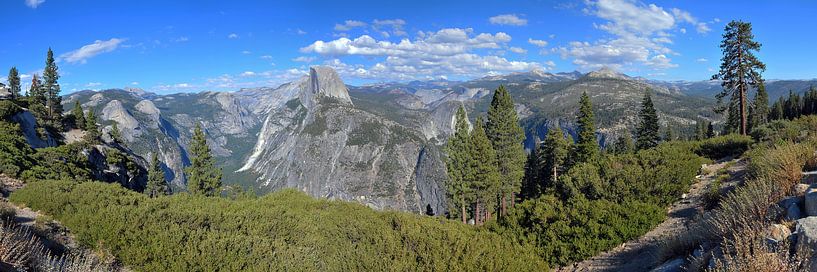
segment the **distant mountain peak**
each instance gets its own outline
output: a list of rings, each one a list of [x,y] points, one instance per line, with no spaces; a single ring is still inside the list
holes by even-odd
[[[628,76],[615,70],[608,67],[604,67],[600,69],[595,71],[592,71],[586,74],[585,77],[592,78],[602,78],[625,79],[630,79],[632,78]]]
[[[351,104],[351,98],[348,92],[348,89],[338,74],[333,68],[326,66],[316,66],[310,68],[310,72],[306,84],[306,88],[304,91],[308,93],[309,96],[323,96],[337,99],[337,100]]]

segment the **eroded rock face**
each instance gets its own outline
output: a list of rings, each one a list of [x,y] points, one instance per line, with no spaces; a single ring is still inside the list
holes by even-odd
[[[140,124],[123,105],[119,100],[110,100],[103,109],[101,115],[101,120],[107,120],[116,122],[123,138],[128,142],[132,142],[134,138],[141,135]]]
[[[817,187],[813,186],[812,186],[807,189],[804,197],[805,203],[805,211],[807,216],[817,216]]]

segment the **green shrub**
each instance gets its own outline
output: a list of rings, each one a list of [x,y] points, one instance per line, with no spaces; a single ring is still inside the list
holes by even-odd
[[[531,247],[520,245],[501,235],[444,219],[397,212],[378,212],[358,204],[314,199],[291,189],[255,199],[229,199],[200,197],[184,194],[151,199],[142,194],[129,191],[118,185],[94,182],[42,181],[32,183],[12,194],[11,200],[52,215],[69,228],[81,244],[94,247],[101,244],[126,265],[138,271],[199,271],[288,270],[325,271],[404,271],[408,270],[447,271],[544,271],[548,268]]]
[[[20,131],[19,125],[6,122],[0,121],[0,173],[2,173],[12,177],[18,177],[24,169],[30,168],[32,164],[32,161],[30,157],[35,151],[30,147]]]
[[[737,157],[741,155],[750,148],[750,147],[754,142],[752,138],[745,135],[731,134],[729,135],[721,136],[708,139],[701,141],[695,151],[697,154],[710,159],[720,159],[728,157]]]
[[[0,100],[0,120],[5,120],[18,113],[22,111],[22,108],[12,101],[8,100]]]

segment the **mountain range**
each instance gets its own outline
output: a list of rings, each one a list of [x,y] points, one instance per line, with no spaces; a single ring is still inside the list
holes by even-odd
[[[328,67],[312,67],[308,74],[298,80],[275,87],[248,88],[232,92],[208,92],[161,95],[134,88],[76,92],[63,97],[64,108],[70,110],[75,101],[100,113],[104,133],[116,122],[126,146],[145,159],[156,152],[175,191],[185,187],[184,167],[189,164],[187,149],[195,123],[200,123],[207,136],[208,142],[225,174],[225,183],[239,185],[261,193],[287,188],[297,188],[313,196],[360,202],[377,209],[393,209],[420,212],[429,208],[438,213],[446,211],[444,182],[446,177],[442,148],[452,130],[456,108],[465,106],[471,120],[487,111],[493,90],[502,85],[510,90],[527,137],[525,144],[529,149],[551,127],[558,126],[575,136],[574,120],[579,98],[586,91],[594,105],[599,141],[603,144],[633,129],[644,92],[651,91],[662,125],[677,128],[681,133],[693,130],[697,118],[718,122],[721,117],[713,112],[714,96],[720,89],[718,82],[677,82],[655,81],[632,77],[607,69],[585,73],[548,73],[540,70],[485,77],[467,81],[440,80],[384,83],[361,86],[346,86],[336,71]],[[770,81],[766,88],[773,99],[789,90],[802,91],[815,81]]]

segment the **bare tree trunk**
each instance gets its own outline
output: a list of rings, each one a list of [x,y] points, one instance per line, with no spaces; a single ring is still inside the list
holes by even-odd
[[[506,209],[506,195],[503,191],[501,198],[501,202],[500,215],[501,217],[505,215]]]
[[[466,210],[465,197],[464,192],[462,195],[461,212],[461,216],[463,224],[467,224]]]
[[[512,192],[511,195],[511,206],[512,208],[515,207],[515,197],[516,193]]]
[[[477,199],[477,203],[474,208],[474,216],[476,219],[474,220],[474,224],[478,226],[481,225],[482,225],[482,215],[479,211],[479,199]]]

